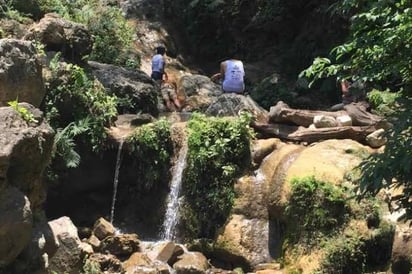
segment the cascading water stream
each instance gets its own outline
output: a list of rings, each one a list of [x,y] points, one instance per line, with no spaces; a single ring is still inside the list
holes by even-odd
[[[112,223],[113,225],[114,217],[115,205],[117,193],[118,183],[118,179],[121,162],[121,154],[124,141],[123,139],[122,139],[119,144],[116,161],[115,172],[114,180],[113,185],[113,193],[110,218],[110,223]]]
[[[183,172],[186,165],[187,147],[187,143],[184,143],[181,149],[180,149],[178,158],[176,163],[173,169],[172,178],[170,186],[170,192],[167,198],[167,207],[164,221],[162,227],[161,235],[161,239],[166,240],[174,240],[175,234],[175,229],[178,221],[179,215],[179,197],[181,186]]]

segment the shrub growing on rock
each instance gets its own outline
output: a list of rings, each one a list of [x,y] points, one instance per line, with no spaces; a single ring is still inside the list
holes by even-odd
[[[312,177],[306,178],[295,178],[292,182],[291,194],[285,212],[286,224],[286,232],[284,245],[285,261],[286,268],[299,269],[303,266],[298,263],[302,257],[310,257],[314,273],[364,273],[364,271],[375,271],[372,266],[384,269],[390,260],[394,231],[394,226],[381,219],[380,205],[376,199],[371,198],[360,201],[356,200],[352,185],[336,186],[331,183],[319,181]]]
[[[187,164],[183,184],[186,206],[182,215],[183,220],[182,225],[185,229],[186,234],[189,238],[204,237],[212,237],[218,227],[226,221],[234,200],[235,194],[233,187],[235,181],[250,163],[250,142],[251,133],[248,126],[250,117],[244,116],[239,119],[217,118],[207,118],[205,115],[195,114],[189,122],[188,153]]]

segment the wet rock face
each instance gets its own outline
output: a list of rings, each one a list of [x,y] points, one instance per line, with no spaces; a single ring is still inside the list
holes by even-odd
[[[45,90],[42,78],[42,71],[40,62],[36,56],[36,51],[34,45],[29,41],[10,39],[0,39],[0,106],[7,106],[9,101],[17,100],[20,102],[27,102],[37,107],[39,106],[45,95]]]

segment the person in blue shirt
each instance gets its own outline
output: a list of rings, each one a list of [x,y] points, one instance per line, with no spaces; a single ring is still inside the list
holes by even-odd
[[[151,78],[160,84],[161,84],[163,80],[166,81],[168,80],[168,76],[165,70],[166,63],[164,55],[165,55],[166,51],[166,49],[162,46],[160,46],[156,48],[156,53],[157,54],[152,57],[152,69]]]

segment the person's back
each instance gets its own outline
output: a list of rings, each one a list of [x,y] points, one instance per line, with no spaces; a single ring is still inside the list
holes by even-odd
[[[159,47],[155,50],[157,50],[157,54],[152,57],[152,71],[151,78],[155,80],[163,80],[163,75],[165,75],[167,79],[167,75],[165,72],[165,67],[166,63],[164,57],[165,52],[165,48],[163,47]]]
[[[231,59],[226,61],[225,62],[224,79],[222,85],[224,92],[230,92],[243,93],[245,88],[244,82],[244,78],[245,74],[243,65],[242,61],[238,60]]]
[[[162,55],[161,54],[157,54],[153,56],[152,61],[152,72],[158,72],[163,73],[164,69],[164,65],[165,63]]]

